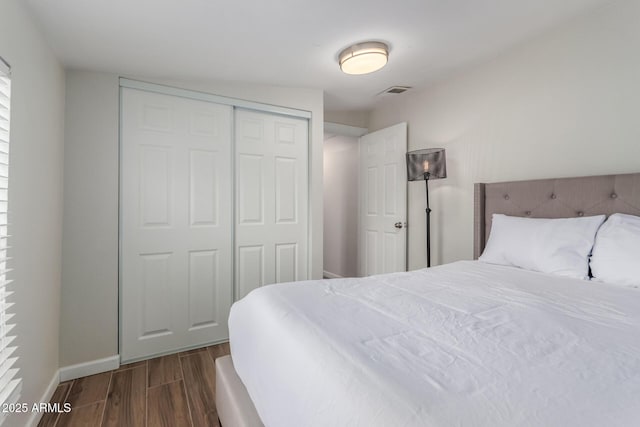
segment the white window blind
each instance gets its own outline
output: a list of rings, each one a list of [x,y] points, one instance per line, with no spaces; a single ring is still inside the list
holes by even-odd
[[[17,359],[15,355],[16,347],[12,344],[15,338],[11,331],[15,326],[12,321],[13,315],[11,311],[10,292],[8,286],[11,281],[7,279],[8,267],[8,259],[7,252],[9,248],[7,244],[8,237],[8,198],[10,115],[10,100],[11,92],[10,69],[6,62],[0,57],[0,406],[5,409],[7,404],[11,404],[18,401],[20,389],[20,380],[17,375],[18,371],[14,366]],[[4,422],[7,413],[0,410],[0,425]]]

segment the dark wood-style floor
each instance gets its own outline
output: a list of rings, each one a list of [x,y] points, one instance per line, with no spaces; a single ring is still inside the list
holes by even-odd
[[[57,388],[50,403],[70,403],[73,409],[68,413],[45,413],[38,425],[44,427],[91,427],[106,426],[129,427],[147,427],[218,426],[217,414],[215,404],[215,358],[229,354],[229,345],[226,343],[125,365],[116,370],[61,383]]]

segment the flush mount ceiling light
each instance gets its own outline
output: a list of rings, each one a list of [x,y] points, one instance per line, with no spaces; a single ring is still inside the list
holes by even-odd
[[[353,45],[343,50],[339,55],[339,64],[342,71],[347,74],[357,75],[366,74],[379,70],[386,65],[388,58],[388,47],[385,43],[379,42],[366,42]]]

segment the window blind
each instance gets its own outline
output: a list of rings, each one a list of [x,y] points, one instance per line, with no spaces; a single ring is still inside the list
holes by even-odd
[[[8,267],[8,221],[9,161],[10,115],[10,100],[11,92],[10,67],[0,56],[0,405],[3,409],[12,404],[16,403],[19,397],[21,382],[17,375],[19,370],[13,367],[17,359],[15,355],[16,347],[13,343],[15,336],[12,332],[15,325],[12,321],[13,316],[11,309],[13,303],[9,302],[12,293],[8,286],[11,281],[7,279]],[[3,410],[0,414],[0,424],[3,423],[8,413]]]

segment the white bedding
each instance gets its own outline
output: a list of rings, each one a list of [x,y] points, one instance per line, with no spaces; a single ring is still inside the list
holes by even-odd
[[[470,261],[464,261],[430,269],[356,279],[322,280],[267,286],[255,290],[232,307],[229,323],[232,358],[237,372],[244,383],[266,427],[347,426],[640,426],[640,289],[620,287]]]

